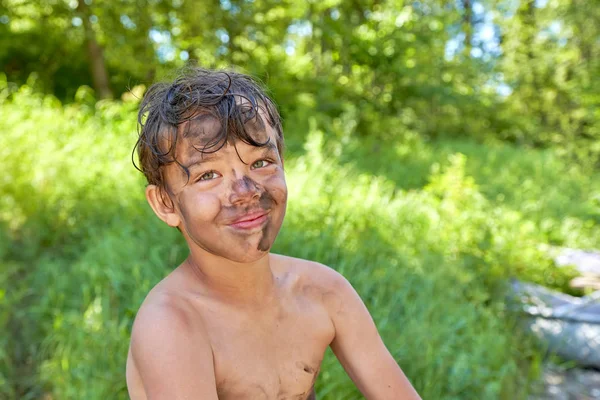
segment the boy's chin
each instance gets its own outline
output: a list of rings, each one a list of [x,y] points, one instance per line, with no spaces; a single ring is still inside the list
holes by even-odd
[[[237,232],[232,233],[228,230],[208,232],[195,231],[188,233],[188,231],[184,231],[184,237],[191,251],[201,257],[203,253],[210,257],[209,255],[216,256],[233,262],[242,263],[252,263],[259,260],[269,253],[277,236],[279,229],[269,226],[260,231],[241,234]]]

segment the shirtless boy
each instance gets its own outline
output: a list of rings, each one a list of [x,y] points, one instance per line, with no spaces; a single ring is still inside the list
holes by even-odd
[[[141,169],[147,179],[146,198],[157,216],[168,225],[179,229],[189,246],[189,257],[149,292],[138,313],[133,328],[127,363],[127,385],[132,400],[235,399],[315,399],[314,386],[326,348],[330,346],[350,377],[367,399],[420,399],[383,343],[367,309],[349,282],[333,269],[318,263],[269,253],[285,215],[287,195],[282,156],[283,138],[280,117],[274,104],[251,78],[239,73],[193,69],[186,72],[172,83],[158,84],[149,89],[142,102],[139,117],[141,128],[137,145]]]

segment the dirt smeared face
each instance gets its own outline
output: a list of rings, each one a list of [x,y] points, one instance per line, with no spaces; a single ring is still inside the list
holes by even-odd
[[[175,163],[166,167],[165,175],[170,195],[179,218],[179,226],[191,248],[195,247],[236,262],[248,262],[257,260],[269,251],[280,229],[286,211],[287,191],[282,160],[276,145],[276,132],[268,123],[246,128],[252,133],[254,139],[262,143],[269,141],[264,147],[256,147],[240,141],[225,144],[219,151],[210,153],[202,152],[203,146],[220,128],[216,119],[204,117],[190,123],[184,130],[188,134],[182,134],[177,144],[177,161],[189,170],[189,179],[183,169]]]

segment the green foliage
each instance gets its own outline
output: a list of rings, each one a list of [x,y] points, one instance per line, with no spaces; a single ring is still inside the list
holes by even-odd
[[[548,244],[590,247],[599,243],[598,215],[598,176],[580,167],[566,163],[552,151],[528,151],[505,145],[484,145],[469,141],[426,142],[410,131],[398,142],[354,138],[350,120],[331,121],[313,117],[308,124],[310,132],[302,147],[303,127],[288,121],[285,129],[293,150],[285,159],[290,196],[289,209],[274,251],[323,262],[344,274],[364,298],[389,348],[424,399],[524,398],[541,358],[533,343],[516,329],[516,322],[504,307],[505,281],[512,276],[564,289],[570,271],[553,267],[546,250]],[[0,215],[0,329],[8,334],[0,337],[0,397],[31,399],[48,395],[54,398],[126,398],[124,369],[130,330],[134,315],[148,290],[185,257],[187,250],[177,231],[168,229],[154,217],[143,197],[143,181],[130,164],[130,151],[135,140],[135,103],[90,102],[88,89],[79,89],[76,103],[64,106],[53,97],[36,95],[26,85],[10,95],[3,91],[1,129],[8,145],[0,148],[5,167],[1,182]],[[359,393],[329,352],[316,387],[321,399],[360,398]],[[335,140],[324,134],[332,126]]]
[[[499,137],[517,142],[553,146],[581,161],[594,161],[597,167],[600,157],[600,127],[599,123],[600,83],[597,77],[600,73],[600,44],[597,39],[600,34],[600,10],[592,4],[578,0],[566,1],[549,1],[545,7],[537,7],[534,0],[520,1],[516,9],[507,12],[514,13],[514,18],[503,18],[499,22],[504,31],[518,33],[513,35],[506,34],[504,43],[505,55],[500,61],[501,70],[507,83],[513,88],[513,92],[504,101],[499,111],[500,118],[504,121]]]
[[[387,0],[328,1],[228,0],[201,3],[188,0],[165,2],[142,0],[44,0],[33,2],[6,0],[0,4],[0,64],[9,81],[21,85],[34,76],[37,89],[71,102],[81,85],[92,86],[100,98],[127,93],[133,85],[145,85],[185,64],[188,59],[207,67],[239,66],[270,85],[285,117],[307,128],[307,116],[315,116],[328,132],[334,132],[340,120],[353,122],[347,134],[353,136],[398,139],[414,131],[424,138],[471,137],[483,143],[500,140],[533,147],[555,147],[566,157],[597,168],[600,159],[600,80],[599,7],[582,0],[419,1]],[[106,70],[107,83],[97,77]]]

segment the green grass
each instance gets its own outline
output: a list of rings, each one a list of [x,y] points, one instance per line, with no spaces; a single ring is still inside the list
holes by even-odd
[[[287,134],[295,145],[285,161],[290,194],[287,217],[273,251],[322,262],[344,273],[364,299],[389,348],[424,399],[523,399],[539,367],[540,355],[533,342],[516,328],[517,322],[504,305],[506,279],[514,276],[564,290],[570,272],[555,268],[543,247],[550,244],[589,248],[600,244],[598,197],[600,193],[598,175],[564,161],[549,150],[542,152],[466,141],[424,142],[415,135],[400,135],[393,144],[347,138],[328,140],[315,123],[306,136],[288,124]],[[168,228],[154,216],[143,198],[144,179],[131,167],[130,152],[135,139],[135,104],[106,102],[62,105],[50,97],[39,97],[25,87],[2,102],[3,116],[0,122],[4,143],[0,148],[4,169],[0,184],[0,327],[6,334],[0,336],[0,398],[35,399],[47,394],[56,399],[126,399],[124,368],[132,320],[147,291],[186,256],[186,246],[176,231]],[[361,398],[333,357],[328,352],[317,387],[320,399]]]

